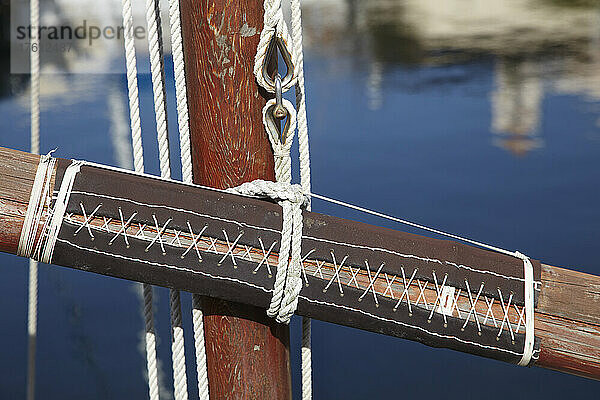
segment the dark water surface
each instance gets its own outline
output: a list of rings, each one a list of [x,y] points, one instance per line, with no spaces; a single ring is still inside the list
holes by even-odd
[[[600,11],[598,2],[577,2],[575,7],[559,1],[371,1],[328,1],[305,2],[306,72],[314,191],[507,248],[517,249],[546,263],[600,275],[597,254],[600,238]],[[314,399],[443,398],[451,399],[594,398],[600,388],[596,382],[537,368],[526,369],[450,351],[315,321],[313,325]],[[52,266],[40,266],[39,313],[36,392],[39,399],[136,399],[148,396],[144,380],[145,361],[140,345],[144,325],[136,284]],[[115,165],[129,164],[128,121],[125,75],[106,75],[43,75],[42,80],[42,152],[58,147],[57,155]],[[26,315],[27,305],[27,261],[3,253],[0,257],[0,308],[4,314],[0,326],[0,399],[24,399],[27,361]],[[26,150],[29,146],[29,100],[27,79],[4,74],[0,102],[0,146]],[[149,173],[159,172],[154,137],[150,75],[139,76],[146,159]],[[164,387],[170,387],[168,290],[157,289],[156,319]],[[315,200],[314,211],[410,231],[402,227]],[[185,319],[190,397],[196,397],[190,317]],[[299,324],[292,322],[294,390],[299,393]],[[177,159],[174,89],[169,85],[173,156]],[[190,296],[183,295],[183,313],[190,316]]]

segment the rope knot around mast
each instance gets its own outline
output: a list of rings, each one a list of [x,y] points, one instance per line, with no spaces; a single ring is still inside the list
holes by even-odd
[[[271,302],[266,315],[276,318],[277,322],[288,324],[297,307],[298,297],[302,287],[301,268],[301,248],[303,221],[302,216],[302,209],[307,207],[309,203],[309,195],[304,193],[301,186],[284,182],[276,182],[261,180],[255,180],[227,190],[229,192],[235,194],[256,197],[265,197],[277,201],[282,208],[282,224],[281,241],[277,269]]]
[[[235,194],[251,197],[269,198],[278,202],[278,203],[289,202],[301,209],[306,207],[309,203],[310,196],[303,192],[301,185],[282,182],[276,182],[258,179],[253,181],[244,183],[236,187],[226,189],[226,191]]]

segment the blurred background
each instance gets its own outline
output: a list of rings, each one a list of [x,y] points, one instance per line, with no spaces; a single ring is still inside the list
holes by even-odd
[[[314,191],[510,249],[517,249],[549,264],[600,275],[597,254],[600,235],[600,0],[303,0],[307,95]],[[587,398],[598,392],[598,383],[537,368],[526,369],[468,355],[315,321],[313,325],[314,399],[435,398]],[[138,284],[62,268],[41,265],[40,275],[36,389],[38,399],[113,399],[146,398],[143,323]],[[41,53],[41,152],[57,148],[58,157],[83,159],[126,167],[132,166],[124,59],[121,42],[110,45]],[[0,253],[0,399],[25,398],[27,362],[27,260]],[[0,146],[29,150],[29,75],[10,73],[9,29],[11,12],[28,13],[28,2],[0,0],[2,41],[0,45]],[[42,24],[120,21],[120,0],[41,0]],[[146,160],[149,173],[159,173],[146,42],[138,42],[139,79]],[[171,390],[168,290],[156,289],[156,320],[165,400]],[[410,229],[314,200],[315,211],[404,230]],[[167,75],[173,161],[178,159],[172,63],[168,54]],[[185,318],[190,398],[196,397],[191,318]],[[292,323],[292,364],[295,395],[299,395],[299,320]],[[133,1],[137,24],[145,26],[142,1]],[[183,314],[190,316],[191,297],[183,296]],[[168,20],[165,15],[163,32],[168,35]]]

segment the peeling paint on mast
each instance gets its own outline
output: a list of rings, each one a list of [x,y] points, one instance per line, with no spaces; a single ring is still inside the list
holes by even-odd
[[[182,20],[188,89],[192,143],[194,181],[200,184],[222,188],[235,186],[258,178],[274,180],[274,165],[272,151],[262,124],[262,109],[266,102],[265,93],[259,90],[253,74],[254,58],[263,22],[263,2],[258,0],[231,3],[223,0],[181,0]],[[291,399],[291,384],[289,354],[289,329],[266,317],[265,310],[235,303],[206,299],[205,304],[205,324],[210,392],[214,398]]]

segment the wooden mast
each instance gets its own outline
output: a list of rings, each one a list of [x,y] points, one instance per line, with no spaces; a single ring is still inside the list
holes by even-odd
[[[223,0],[180,0],[181,8],[192,146],[194,183],[225,189],[255,179],[274,180],[274,167],[272,151],[262,124],[262,109],[266,101],[263,93],[259,92],[253,73],[254,56],[263,24],[263,6],[261,0],[231,2]],[[211,398],[279,399],[291,398],[291,383],[289,359],[289,328],[266,317],[265,310],[245,305],[213,299],[203,298],[207,347],[208,372]]]

